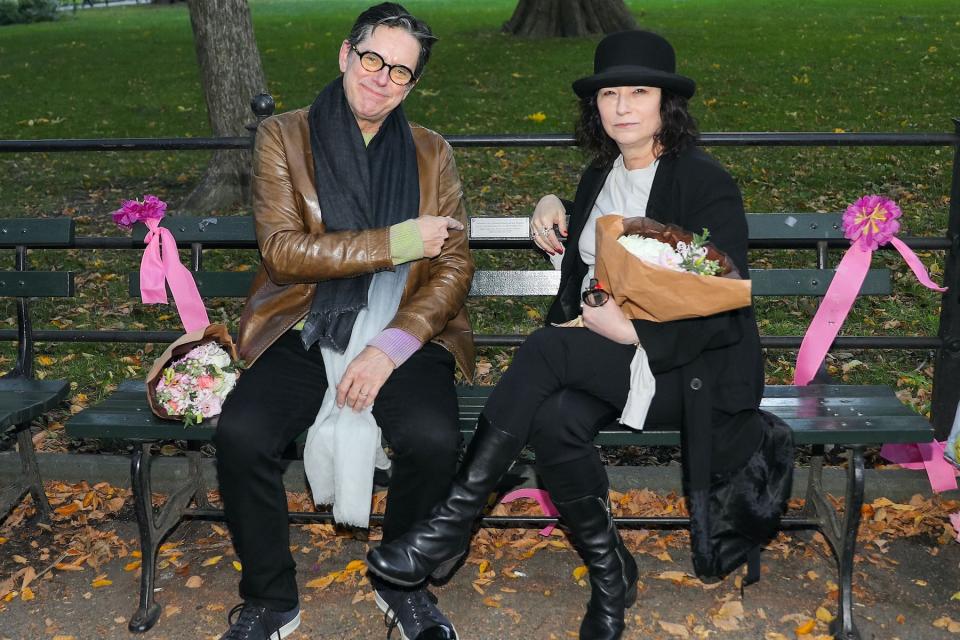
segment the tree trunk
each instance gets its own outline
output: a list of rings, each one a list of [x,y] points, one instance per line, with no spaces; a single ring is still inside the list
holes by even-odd
[[[214,136],[241,136],[249,134],[245,126],[253,120],[249,105],[252,97],[265,91],[266,84],[256,43],[249,9],[246,0],[187,0],[209,121]],[[216,151],[213,156],[200,182],[181,206],[189,212],[204,212],[250,202],[250,154],[246,151]]]
[[[596,34],[603,34],[636,28],[636,23],[622,0],[520,0],[511,19],[504,24],[503,30],[514,35],[533,38],[548,37],[575,37]]]

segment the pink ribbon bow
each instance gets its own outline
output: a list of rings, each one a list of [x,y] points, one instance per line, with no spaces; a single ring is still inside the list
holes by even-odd
[[[123,200],[120,208],[112,213],[113,220],[122,228],[129,229],[138,221],[143,222],[149,229],[144,241],[146,246],[141,262],[140,277],[141,296],[144,303],[167,303],[166,286],[170,287],[182,323],[187,333],[209,326],[208,316],[191,272],[181,263],[176,242],[170,231],[158,225],[165,215],[166,203],[153,195],[145,195],[143,200]]]

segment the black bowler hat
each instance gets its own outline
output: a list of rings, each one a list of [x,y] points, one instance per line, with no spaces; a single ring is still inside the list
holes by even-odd
[[[611,34],[603,38],[597,46],[594,61],[594,75],[579,79],[573,83],[573,88],[579,97],[587,97],[601,88],[621,86],[651,86],[666,89],[688,99],[693,96],[696,86],[694,80],[675,73],[675,52],[669,42],[660,35],[648,31],[632,30]]]

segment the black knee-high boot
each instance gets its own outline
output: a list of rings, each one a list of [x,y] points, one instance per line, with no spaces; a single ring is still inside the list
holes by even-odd
[[[613,640],[621,637],[625,627],[625,610],[635,603],[637,596],[638,569],[633,557],[625,547],[617,531],[608,507],[608,487],[605,471],[598,457],[594,455],[564,464],[537,467],[540,477],[551,494],[555,505],[578,553],[588,568],[591,587],[591,597],[580,628],[580,640]],[[581,484],[580,498],[570,498],[577,493],[577,484]],[[558,490],[555,495],[551,486]]]
[[[475,434],[467,448],[464,459],[454,478],[447,498],[435,506],[427,517],[396,539],[368,552],[368,568],[375,574],[391,582],[404,586],[416,586],[429,577],[442,578],[450,573],[467,550],[474,522],[486,504],[490,494],[524,446],[524,442],[511,433],[498,429],[481,414]]]
[[[580,640],[612,640],[620,638],[625,628],[625,609],[636,603],[638,571],[635,561],[620,539],[605,500],[597,496],[588,496],[568,502],[553,502],[570,533],[575,547],[588,569],[591,587],[591,596],[580,629]]]

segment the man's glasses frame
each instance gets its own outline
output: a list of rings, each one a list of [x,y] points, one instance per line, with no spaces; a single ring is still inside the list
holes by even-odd
[[[362,67],[367,71],[373,73],[378,72],[385,67],[388,69],[388,76],[393,83],[402,86],[407,86],[415,80],[414,72],[404,65],[393,65],[387,64],[381,55],[373,51],[359,51],[356,45],[351,45],[351,50],[356,53],[360,61]]]
[[[596,278],[590,279],[588,288],[582,294],[582,300],[585,305],[592,307],[598,307],[602,306],[610,299],[610,293],[603,289],[602,286]]]

